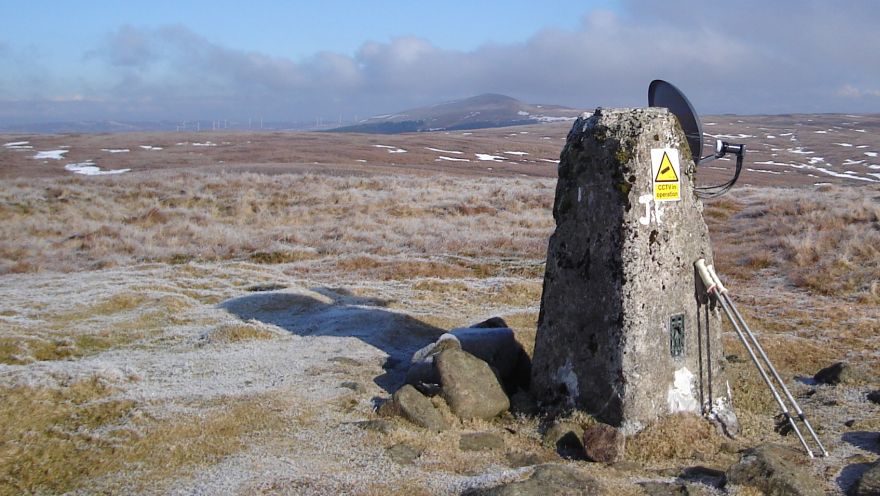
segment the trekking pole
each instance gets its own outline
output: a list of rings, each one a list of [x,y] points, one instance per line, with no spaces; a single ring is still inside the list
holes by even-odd
[[[822,456],[828,456],[828,452],[823,445],[806,415],[779,375],[766,353],[744,318],[739,312],[728,294],[726,288],[720,293],[722,298],[726,299],[735,316],[740,322],[748,335],[751,339],[759,353],[776,380],[782,388],[782,391],[788,399],[798,417],[807,429],[816,444],[822,452]],[[721,280],[715,272],[715,268],[710,265],[708,265],[709,273],[720,286]]]
[[[814,457],[813,453],[796,424],[788,408],[754,351],[749,341],[746,337],[732,309],[733,303],[726,294],[727,290],[717,277],[713,277],[714,270],[705,264],[705,260],[701,258],[695,264],[699,275],[707,289],[707,294],[715,294],[718,301],[727,316],[762,378],[768,387],[786,419],[810,457]],[[782,383],[766,356],[761,349],[762,356],[767,362],[777,380]],[[749,332],[750,336],[754,339],[753,333]],[[793,400],[789,393],[788,399]],[[760,348],[755,339],[755,344]],[[802,415],[800,418],[805,419]]]
[[[800,406],[788,388],[775,368],[754,334],[734,304],[727,291],[723,286],[713,266],[709,265],[707,268],[709,273],[719,289],[718,293],[721,300],[725,300],[746,333],[751,340],[754,346],[777,382],[788,400],[793,407],[797,415],[821,451],[823,457],[827,457],[829,454],[821,442]]]

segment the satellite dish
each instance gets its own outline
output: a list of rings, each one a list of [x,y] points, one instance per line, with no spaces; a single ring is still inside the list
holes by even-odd
[[[655,80],[650,83],[648,91],[648,103],[650,107],[664,107],[670,110],[678,119],[686,137],[695,165],[699,165],[702,156],[703,146],[703,138],[700,120],[692,105],[682,92],[672,84],[662,80]]]
[[[692,105],[680,90],[670,83],[662,80],[655,80],[650,83],[648,91],[648,101],[650,107],[664,107],[670,110],[678,119],[685,134],[694,164],[698,165],[702,160],[709,161],[722,158],[728,153],[733,153],[737,156],[734,177],[726,183],[710,186],[695,186],[695,192],[699,198],[711,198],[721,196],[731,189],[738,179],[741,172],[745,153],[745,145],[730,143],[717,139],[714,154],[702,156],[703,146],[703,137],[700,120]]]

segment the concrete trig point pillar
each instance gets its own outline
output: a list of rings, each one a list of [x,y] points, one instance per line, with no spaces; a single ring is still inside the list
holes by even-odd
[[[712,254],[701,203],[694,193],[694,165],[685,136],[674,115],[664,108],[639,109],[599,109],[576,120],[561,156],[553,213],[557,227],[550,240],[532,370],[532,391],[541,403],[581,409],[629,434],[637,431],[658,417],[678,412],[704,413],[718,418],[728,430],[735,430],[736,420],[731,407],[730,389],[724,374],[719,315],[697,298],[705,293],[693,265],[700,257],[712,264]]]

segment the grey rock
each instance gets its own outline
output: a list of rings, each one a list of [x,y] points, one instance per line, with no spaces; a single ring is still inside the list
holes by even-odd
[[[463,419],[479,418],[484,419],[490,419],[509,409],[509,400],[495,375],[485,362],[462,350],[448,349],[436,356],[435,361],[436,367],[440,376],[441,388],[441,394],[455,415]]]
[[[608,463],[614,463],[622,460],[625,453],[625,436],[617,429],[606,424],[598,424],[589,427],[584,431],[583,438],[584,453],[588,459],[595,462]]]
[[[554,449],[562,456],[569,457],[573,454],[578,453],[583,453],[583,446],[582,442],[584,431],[583,427],[575,422],[565,421],[558,421],[551,426],[543,435],[542,440],[544,446]]]
[[[386,449],[386,453],[392,461],[401,465],[412,465],[417,458],[421,456],[422,451],[416,447],[406,443],[398,443]]]
[[[459,443],[459,448],[464,451],[486,451],[503,449],[505,445],[503,438],[496,434],[488,432],[476,432],[472,433],[466,433],[461,435]]]
[[[394,394],[393,399],[394,404],[402,416],[413,423],[426,429],[439,432],[449,428],[448,423],[428,398],[423,395],[411,385],[405,385]]]
[[[729,468],[726,474],[728,483],[732,484],[753,486],[759,489],[769,496],[819,496],[825,493],[822,482],[813,477],[809,470],[809,461],[806,454],[801,451],[785,446],[772,444],[767,444],[746,450],[742,454],[740,460]]]
[[[701,257],[712,265],[712,250],[700,200],[694,194],[695,167],[678,120],[664,108],[642,109],[597,109],[593,115],[585,114],[573,124],[562,152],[553,210],[556,227],[549,243],[531,377],[531,391],[540,404],[568,406],[586,411],[609,425],[621,427],[625,434],[634,433],[661,416],[677,412],[701,412],[700,398],[707,405],[732,409],[723,367],[724,356],[718,312],[711,312],[707,324],[703,310],[695,304],[695,290],[705,295],[692,264]],[[654,202],[651,149],[676,148],[680,156],[680,202]],[[672,316],[683,315],[684,331],[683,355],[672,356],[669,331]]]
[[[411,363],[405,378],[405,383],[413,386],[424,394],[431,396],[435,394],[439,387],[439,375],[434,366],[433,355],[420,361]]]
[[[597,480],[582,473],[577,469],[570,466],[554,464],[547,464],[536,467],[531,476],[522,481],[513,482],[486,489],[472,489],[464,492],[462,496],[546,496],[550,495],[559,496],[593,496],[603,494],[602,488]]]
[[[818,383],[830,385],[847,384],[856,384],[864,380],[863,372],[845,362],[837,362],[821,370],[815,374],[814,378]]]
[[[873,463],[861,476],[850,489],[848,493],[851,496],[880,496],[880,459],[879,461]]]
[[[438,394],[440,381],[439,375],[434,365],[434,357],[441,352],[447,349],[461,349],[461,345],[456,337],[450,334],[446,333],[438,337],[438,340],[424,347],[413,354],[410,365],[405,380],[405,384],[411,384],[424,394],[431,396]]]
[[[501,381],[506,381],[515,375],[518,367],[523,365],[524,358],[528,359],[522,346],[517,340],[513,331],[508,327],[488,327],[472,328],[460,328],[451,330],[449,334],[455,336],[461,344],[461,349],[488,363],[496,371]]]

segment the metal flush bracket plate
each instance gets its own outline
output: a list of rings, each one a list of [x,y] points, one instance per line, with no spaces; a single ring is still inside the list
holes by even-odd
[[[669,326],[669,333],[670,353],[673,358],[681,358],[684,356],[685,342],[684,314],[675,314],[670,317]]]

